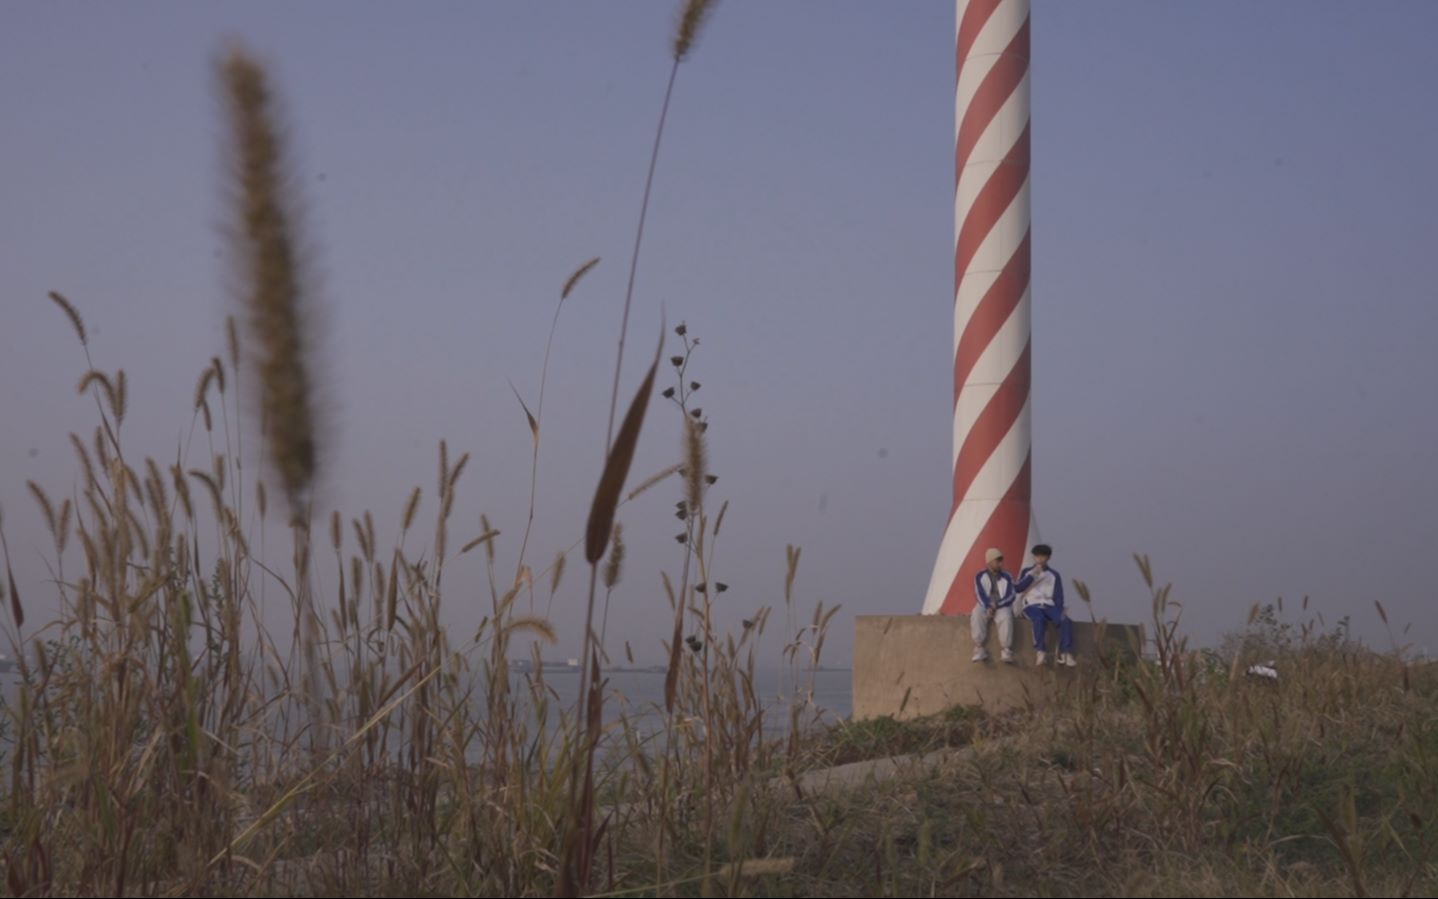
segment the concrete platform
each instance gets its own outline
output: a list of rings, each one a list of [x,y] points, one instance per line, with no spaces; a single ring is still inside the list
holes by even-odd
[[[991,710],[1003,710],[1063,698],[1088,676],[1100,669],[1099,653],[1133,657],[1141,651],[1144,636],[1142,626],[1073,621],[1078,668],[1055,666],[1057,634],[1051,627],[1049,665],[1037,668],[1031,630],[1026,620],[1016,621],[1014,635],[1015,665],[1000,663],[996,628],[991,628],[987,647],[993,660],[980,663],[970,661],[974,650],[968,616],[857,616],[853,663],[853,719],[892,716],[903,720],[938,713],[956,705],[982,706]]]

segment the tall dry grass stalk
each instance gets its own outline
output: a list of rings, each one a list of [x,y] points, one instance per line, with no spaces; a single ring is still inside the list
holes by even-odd
[[[613,438],[614,419],[619,399],[619,385],[622,368],[629,317],[635,286],[649,203],[667,116],[680,63],[685,59],[696,41],[713,0],[686,0],[680,12],[673,44],[673,60],[662,103],[646,177],[629,270],[619,336],[605,445],[606,457]]]
[[[562,286],[546,340],[541,370],[536,412],[531,414],[518,390],[511,386],[526,415],[532,439],[532,449],[530,491],[526,526],[521,541],[516,563],[516,573],[523,569],[535,515],[537,493],[541,431],[549,366],[554,338],[561,313],[565,302],[582,279],[601,262],[600,257],[592,257],[573,271]]]
[[[323,741],[325,709],[319,698],[321,672],[318,651],[321,627],[312,592],[310,524],[313,486],[317,467],[318,443],[299,241],[295,230],[296,204],[287,173],[284,148],[276,121],[275,98],[266,71],[243,50],[233,47],[220,63],[219,73],[230,127],[229,151],[232,162],[234,221],[231,233],[252,335],[258,350],[259,404],[269,459],[285,491],[294,538],[293,560],[296,572],[293,643],[302,654],[314,738]],[[232,337],[231,354],[239,356]]]
[[[269,80],[261,66],[241,49],[232,49],[219,65],[229,122],[235,191],[234,249],[243,278],[245,303],[258,352],[258,379],[270,460],[282,483],[295,520],[307,520],[309,495],[316,474],[318,446],[299,244],[295,231],[294,201],[286,172],[283,146],[275,119],[275,102]]]
[[[593,620],[600,561],[608,543],[613,522],[638,437],[638,430],[652,389],[663,344],[662,337],[654,360],[616,438],[614,430],[627,331],[653,180],[678,67],[692,45],[708,3],[703,0],[689,0],[681,14],[674,45],[675,53],[657,126],[638,219],[621,321],[604,449],[605,464],[591,509],[586,535],[586,559],[591,567],[581,661],[585,717],[595,738],[586,744],[584,783],[575,809],[579,819],[570,824],[559,890],[566,895],[587,890],[592,870],[594,845],[591,782],[602,696],[594,694],[593,682],[597,680],[602,646],[593,646]]]

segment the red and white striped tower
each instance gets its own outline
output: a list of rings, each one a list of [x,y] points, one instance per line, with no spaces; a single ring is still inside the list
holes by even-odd
[[[1001,549],[1014,569],[1036,539],[1031,510],[1030,355],[1030,201],[1029,0],[956,0],[957,28],[955,248],[955,326],[952,508],[923,608],[924,614],[967,614],[975,605],[973,578],[984,565],[984,552],[990,545]]]

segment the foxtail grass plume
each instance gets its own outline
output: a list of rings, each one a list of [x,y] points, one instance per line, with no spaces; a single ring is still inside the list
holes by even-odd
[[[127,378],[124,369],[119,369],[115,378],[116,391],[116,399],[114,413],[117,422],[123,420],[128,407],[128,401]]]
[[[627,494],[626,501],[632,500],[682,469],[681,464],[675,463],[644,480]]]
[[[550,593],[552,597],[557,591],[566,567],[567,559],[567,554],[560,550],[550,568],[551,574]],[[618,527],[616,524],[616,540],[618,536]]]
[[[318,466],[313,388],[308,360],[299,256],[292,207],[284,171],[283,147],[274,120],[274,101],[268,77],[262,67],[241,49],[229,51],[219,68],[229,121],[235,195],[235,225],[233,236],[251,329],[257,345],[261,407],[266,422],[269,457],[281,479],[293,516],[301,519]]]
[[[619,582],[621,578],[625,553],[622,524],[616,522],[613,531],[610,551],[603,576],[603,584],[607,590],[612,590]]]
[[[412,524],[418,509],[422,494],[421,488],[416,486],[413,490],[406,504],[402,518],[402,531],[408,531]]]
[[[687,418],[685,432],[685,496],[688,509],[696,514],[703,504],[707,459],[706,444],[701,423]]]
[[[112,410],[118,405],[118,399],[114,383],[102,372],[91,368],[82,378],[77,387],[77,394],[82,395],[91,389],[92,385],[98,385],[104,393]]]
[[[682,61],[692,49],[702,28],[704,21],[715,4],[714,0],[686,0],[680,12],[673,44],[673,57],[676,62]]]
[[[215,369],[211,367],[205,369],[198,380],[195,391],[194,402],[194,409],[199,410],[206,402],[206,397],[211,383],[215,376]]]
[[[567,298],[580,280],[592,269],[600,262],[600,257],[593,257],[584,263],[570,275],[562,287],[561,296],[561,302]]]
[[[70,320],[83,347],[88,345],[86,330],[81,317],[76,309],[65,296],[56,291],[50,291],[48,296],[66,315]]]
[[[218,356],[213,356],[211,362],[211,367],[214,373],[217,388],[221,394],[224,394],[226,389],[226,379],[223,364]]]
[[[43,489],[34,480],[27,481],[27,486],[40,508],[52,533],[57,530],[57,519],[53,504]]]

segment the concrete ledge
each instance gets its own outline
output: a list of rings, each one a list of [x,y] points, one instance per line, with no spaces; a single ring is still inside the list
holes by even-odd
[[[855,762],[828,768],[810,770],[800,774],[792,781],[777,786],[787,787],[791,784],[803,795],[838,792],[860,788],[917,773],[925,773],[938,769],[945,763],[971,753],[974,748],[970,746],[940,749],[921,755],[905,755]]]
[[[853,718],[857,720],[888,716],[904,719],[936,714],[956,705],[982,706],[991,710],[1021,707],[1065,696],[1087,675],[1097,669],[1100,646],[1105,654],[1135,656],[1144,640],[1141,626],[1073,621],[1078,668],[1055,666],[1057,633],[1050,627],[1050,664],[1037,668],[1031,630],[1026,620],[1015,621],[1014,643],[1017,665],[1001,664],[996,629],[991,628],[987,647],[994,660],[978,663],[970,661],[974,649],[968,616],[911,615],[907,616],[857,616],[853,663]]]

